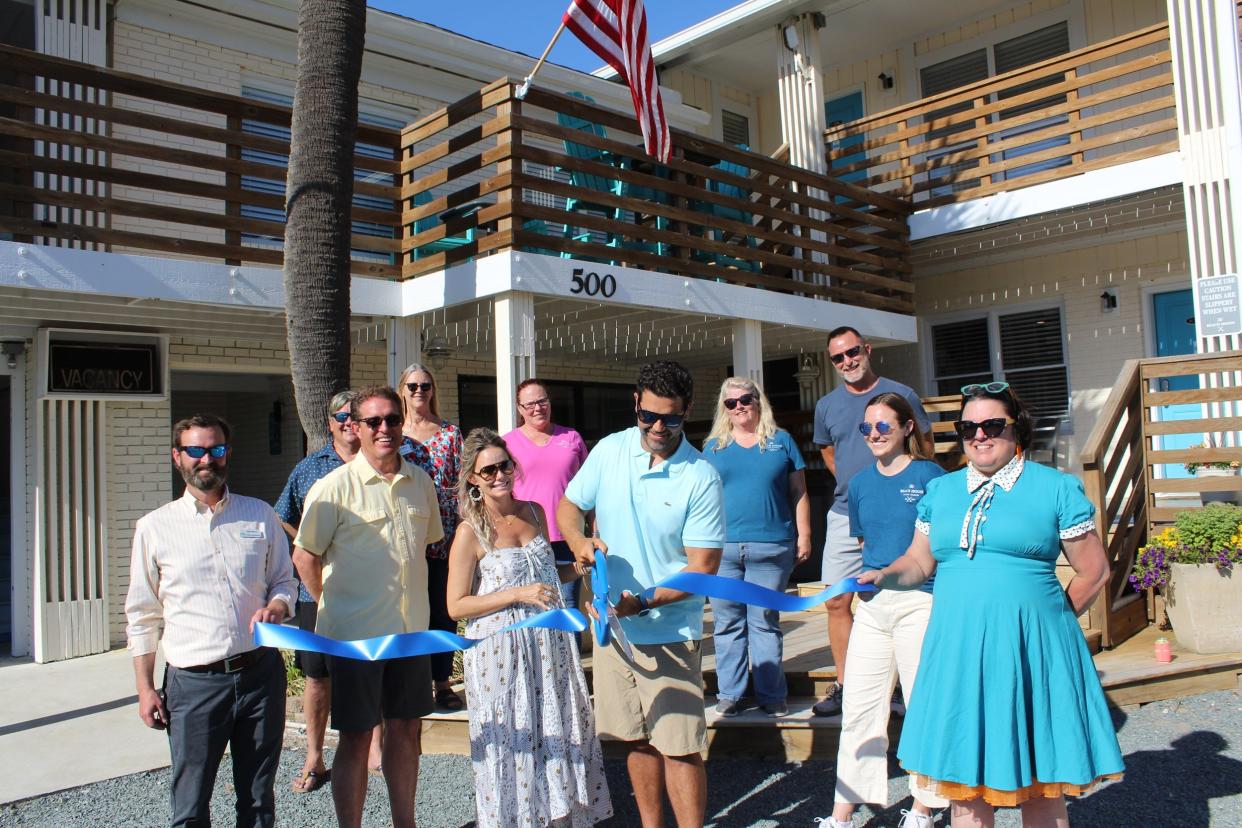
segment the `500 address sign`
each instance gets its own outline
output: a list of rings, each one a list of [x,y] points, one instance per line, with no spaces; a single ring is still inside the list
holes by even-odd
[[[605,298],[611,298],[616,290],[616,278],[611,274],[601,275],[593,271],[587,271],[583,268],[574,268],[571,274],[571,282],[570,293],[575,294],[584,294],[588,296],[601,296]]]

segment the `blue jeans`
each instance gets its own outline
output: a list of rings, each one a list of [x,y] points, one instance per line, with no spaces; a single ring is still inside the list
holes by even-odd
[[[580,597],[582,578],[575,578],[574,580],[560,583],[560,591],[565,608],[577,609]],[[556,564],[560,565],[573,564],[575,559],[566,541],[559,540],[549,542],[553,550]],[[581,641],[581,633],[575,633],[575,639],[580,645]]]
[[[756,701],[760,704],[773,704],[786,700],[787,688],[782,665],[783,643],[779,612],[712,598],[716,663],[720,700],[739,701],[746,693],[748,667],[752,669]],[[784,590],[795,562],[796,548],[793,540],[781,543],[746,542],[725,544],[718,575],[737,579],[775,590]]]

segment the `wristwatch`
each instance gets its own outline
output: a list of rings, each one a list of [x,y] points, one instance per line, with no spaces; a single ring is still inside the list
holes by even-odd
[[[645,593],[639,592],[641,593],[633,593],[640,606],[640,611],[636,614],[640,617],[647,616],[651,608]]]

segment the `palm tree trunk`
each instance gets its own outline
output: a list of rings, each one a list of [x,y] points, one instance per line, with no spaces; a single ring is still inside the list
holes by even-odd
[[[298,413],[312,451],[329,441],[325,407],[333,394],[350,386],[350,215],[353,192],[353,159],[357,126],[358,90],[365,34],[365,0],[302,0],[299,13],[297,74],[293,107],[291,144],[286,187],[286,223],[284,247],[284,274],[288,344]]]

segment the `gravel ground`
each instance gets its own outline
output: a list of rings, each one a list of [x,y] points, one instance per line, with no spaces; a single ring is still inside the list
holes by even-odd
[[[1127,768],[1126,780],[1106,786],[1069,807],[1075,828],[1151,825],[1171,828],[1242,825],[1242,699],[1237,692],[1223,691],[1114,711]],[[813,826],[815,817],[828,815],[831,811],[833,762],[782,763],[721,758],[709,762],[709,824],[716,826]],[[153,826],[167,825],[167,770],[110,780],[0,808],[1,826]],[[420,772],[417,817],[422,828],[455,828],[472,824],[474,813],[471,770],[467,758],[455,756],[425,757]],[[327,826],[335,823],[328,788],[306,796],[289,792],[288,782],[300,768],[304,754],[294,746],[284,750],[278,795],[279,822],[295,826]],[[622,763],[610,760],[608,770],[617,815],[608,826],[633,826],[639,824]],[[231,766],[225,759],[212,807],[218,824],[232,824]],[[365,826],[390,826],[383,780],[371,777]],[[877,813],[865,808],[855,816],[856,826],[895,826],[900,818],[900,805]],[[896,802],[908,791],[904,776],[893,767],[889,796]],[[1002,828],[1021,825],[1016,810],[1000,811],[996,824]]]

